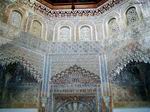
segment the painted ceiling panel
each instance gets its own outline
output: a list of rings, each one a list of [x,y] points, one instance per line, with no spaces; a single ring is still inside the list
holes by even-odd
[[[91,8],[95,8],[103,4],[109,0],[36,0],[38,1],[52,9],[68,9],[72,8],[72,4],[74,4],[74,7],[77,9],[82,9]]]
[[[100,0],[49,0],[50,2],[57,3],[72,3],[72,2],[76,3],[80,2],[84,3],[89,2],[95,2],[95,3]]]

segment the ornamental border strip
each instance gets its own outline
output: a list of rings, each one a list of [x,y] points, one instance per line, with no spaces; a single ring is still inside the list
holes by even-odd
[[[104,53],[103,46],[100,42],[96,41],[97,42],[76,42],[78,43],[74,42],[69,43],[67,42],[48,42],[37,38],[28,34],[29,33],[23,32],[21,34],[20,32],[20,37],[15,39],[14,40],[12,43],[13,45],[18,46],[22,46],[29,49],[36,50],[49,53],[50,54],[100,54]]]
[[[55,10],[51,9],[48,7],[39,2],[31,3],[32,2],[22,1],[20,2],[22,3],[29,6],[29,7],[34,8],[34,10],[38,11],[45,15],[49,17],[68,17],[83,16],[97,16],[104,13],[105,12],[109,10],[115,6],[115,5],[119,4],[125,0],[111,0],[113,1],[108,1],[101,6],[97,7],[99,8],[87,9],[83,9],[67,10]]]

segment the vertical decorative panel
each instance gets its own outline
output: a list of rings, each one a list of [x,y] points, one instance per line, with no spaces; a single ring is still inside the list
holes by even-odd
[[[70,41],[71,39],[71,30],[68,26],[64,26],[60,28],[59,35],[59,40],[62,41]]]
[[[137,12],[135,7],[131,7],[127,10],[126,14],[127,22],[128,25],[130,25],[138,21],[139,19]]]
[[[108,25],[109,35],[113,35],[118,33],[119,29],[119,27],[117,23],[116,18],[114,18],[110,19],[110,21],[108,23]]]
[[[91,40],[91,36],[92,38],[91,33],[91,28],[88,26],[82,26],[80,29],[80,40],[83,41],[87,41]]]
[[[41,38],[42,30],[42,25],[39,21],[35,20],[34,20],[31,27],[31,30],[30,30],[32,34],[36,36],[37,37]]]
[[[18,28],[22,27],[21,26],[22,20],[22,16],[20,12],[16,11],[12,11],[12,12],[10,20],[10,24]]]

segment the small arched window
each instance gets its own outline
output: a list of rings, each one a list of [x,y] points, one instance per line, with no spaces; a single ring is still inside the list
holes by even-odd
[[[20,28],[22,23],[22,14],[18,11],[14,10],[14,12],[13,10],[10,18],[10,24],[18,28]]]
[[[126,11],[127,25],[130,25],[135,23],[135,22],[139,21],[138,13],[137,12],[135,7],[131,7]]]
[[[117,34],[119,30],[119,28],[116,18],[114,18],[110,19],[110,21],[108,23],[108,34],[111,35]]]
[[[80,36],[79,40],[83,41],[87,41],[91,40],[92,35],[91,32],[91,28],[88,26],[82,26],[80,29]]]
[[[59,40],[62,41],[70,41],[71,39],[71,31],[70,27],[66,26],[62,26],[59,31]]]
[[[38,20],[34,20],[32,23],[30,31],[31,31],[31,33],[37,37],[41,38],[42,30],[42,25]]]

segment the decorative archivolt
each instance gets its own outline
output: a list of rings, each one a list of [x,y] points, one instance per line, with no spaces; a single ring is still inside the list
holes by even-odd
[[[42,35],[42,25],[38,20],[34,20],[33,19],[32,24],[30,28],[30,32],[34,35],[39,38],[43,38],[41,37]]]
[[[76,34],[76,40],[78,41],[82,40],[80,41],[91,41],[95,40],[93,41],[97,40],[96,29],[96,28],[95,24],[91,21],[80,21],[77,25],[77,34],[76,32],[77,36]]]
[[[54,27],[54,30],[53,41],[55,41],[59,42],[60,40],[60,42],[65,41],[74,41],[75,39],[74,30],[75,32],[75,26],[73,22],[64,20],[65,21],[61,21],[57,23]]]
[[[126,15],[127,25],[131,25],[139,21],[139,17],[137,12],[136,7],[131,7],[126,11]]]
[[[92,40],[92,30],[90,26],[84,25],[85,26],[81,26],[79,30],[79,36],[80,34],[79,39],[81,41],[88,41]]]
[[[19,28],[21,27],[22,21],[22,15],[19,11],[15,10],[13,10],[10,18],[10,23],[11,25],[16,27]]]
[[[10,5],[9,5],[5,11],[6,21],[7,23],[11,25],[20,29],[24,30],[24,27],[25,21],[28,15],[26,11],[23,7],[21,7],[16,4],[12,4]]]
[[[103,22],[104,28],[104,32],[106,36],[106,37],[110,37],[115,35],[116,37],[116,33],[117,35],[119,31],[121,26],[119,25],[120,21],[120,16],[117,12],[114,12],[110,13],[110,14],[106,16],[106,19],[105,17]]]
[[[27,20],[26,31],[29,32],[38,38],[40,38],[44,40],[46,40],[46,38],[47,28],[46,23],[43,18],[35,15],[30,15],[32,16],[29,16]]]
[[[109,35],[113,35],[118,34],[119,30],[119,26],[117,22],[117,19],[115,18],[114,18],[110,19],[110,21],[108,23],[108,29]]]
[[[77,66],[78,65],[75,65],[69,68],[64,71],[61,72],[52,77],[51,80],[53,84],[98,84],[100,83],[100,79],[99,76],[93,73],[90,73],[92,72],[86,70],[82,68]]]
[[[24,66],[27,70],[28,71],[32,74],[30,75],[33,75],[34,79],[35,79],[39,82],[43,81],[41,80],[42,78],[41,74],[34,68],[34,65],[30,64],[30,62],[26,60],[22,57],[17,56],[19,57],[14,56],[16,57],[3,57],[3,54],[0,54],[0,64],[4,66],[6,66],[10,64],[17,63],[19,63]]]
[[[68,26],[63,26],[59,28],[59,30],[58,34],[59,32],[58,37],[58,39],[61,43],[63,41],[64,42],[71,41],[71,34],[72,36],[71,32],[71,28]]]
[[[6,66],[12,63],[12,64],[15,63],[19,63],[25,67],[31,74],[31,76],[32,74],[34,78],[39,82],[41,82],[42,77],[40,73],[39,74],[37,70],[36,72],[36,68],[35,70],[34,65],[30,64],[30,62],[29,62],[22,57],[9,57],[7,58],[6,56],[5,58],[1,58],[0,61],[1,64],[5,66]]]
[[[129,2],[127,6],[122,8],[121,9],[121,14],[124,14],[122,16],[123,18],[122,19],[124,27],[129,26],[133,24],[138,22],[138,21],[142,20],[142,6],[134,3],[140,3],[140,1],[136,0],[132,0],[134,1]]]
[[[122,49],[118,51],[118,52],[123,55],[121,55],[115,60],[115,64],[112,65],[114,65],[109,74],[110,74],[110,79],[111,81],[113,76],[114,77],[118,75],[119,75],[119,74],[124,67],[126,67],[127,64],[131,62],[139,62],[150,63],[150,55],[149,50],[144,49],[144,50],[138,47],[141,45],[139,45],[135,46],[137,45],[131,47],[133,47],[132,50],[130,46]]]

